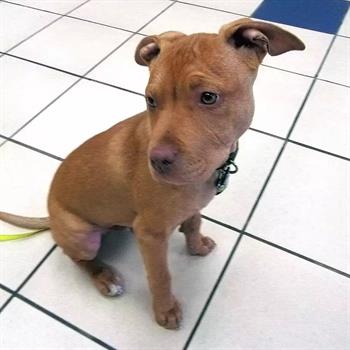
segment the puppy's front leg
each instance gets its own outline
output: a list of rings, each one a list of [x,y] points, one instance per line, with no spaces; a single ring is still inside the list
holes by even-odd
[[[167,264],[167,256],[169,232],[163,231],[157,231],[157,228],[149,229],[139,220],[137,220],[133,227],[144,262],[147,273],[148,280],[153,299],[153,305],[156,321],[162,326],[169,329],[174,329],[178,328],[181,320],[181,312],[180,305],[172,294],[171,289],[171,279]]]
[[[204,236],[200,233],[201,217],[199,212],[194,215],[181,224],[180,231],[184,233],[186,238],[186,242],[188,250],[191,255],[197,255],[204,256],[210,253],[216,245],[214,241],[209,237]]]

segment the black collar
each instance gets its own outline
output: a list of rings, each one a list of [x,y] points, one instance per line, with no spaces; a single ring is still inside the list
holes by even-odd
[[[236,147],[235,151],[234,151],[230,153],[228,158],[222,166],[216,169],[216,181],[215,179],[216,195],[217,195],[223,192],[226,188],[228,184],[229,175],[232,174],[236,173],[238,171],[238,167],[234,162],[237,155],[239,149],[238,146],[238,141]],[[233,169],[231,169],[231,164],[233,167]]]

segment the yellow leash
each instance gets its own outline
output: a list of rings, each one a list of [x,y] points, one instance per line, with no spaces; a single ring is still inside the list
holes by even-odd
[[[30,237],[46,230],[47,230],[46,228],[44,229],[40,229],[35,231],[27,232],[16,234],[0,234],[0,242],[3,241],[8,241],[21,239],[25,238]]]

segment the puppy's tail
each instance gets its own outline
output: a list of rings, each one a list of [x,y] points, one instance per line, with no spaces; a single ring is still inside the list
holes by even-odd
[[[50,226],[49,217],[46,217],[36,218],[20,216],[4,212],[0,212],[0,220],[1,220],[14,225],[17,226],[30,229],[46,229],[50,228]]]

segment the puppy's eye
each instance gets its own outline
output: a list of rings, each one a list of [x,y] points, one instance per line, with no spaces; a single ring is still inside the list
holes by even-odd
[[[208,105],[212,105],[213,104],[217,101],[219,97],[216,93],[210,92],[203,92],[201,95],[201,103]]]
[[[150,96],[146,96],[146,101],[147,105],[151,107],[151,108],[155,108],[157,105],[155,99]]]

